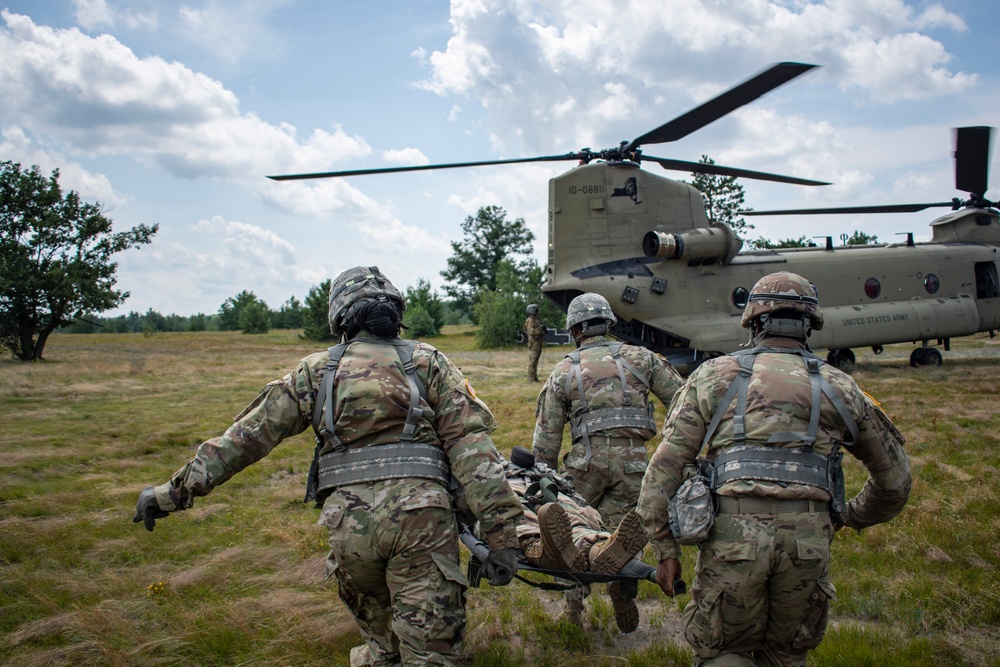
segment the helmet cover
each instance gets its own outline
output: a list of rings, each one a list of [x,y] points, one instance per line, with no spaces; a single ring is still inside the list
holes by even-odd
[[[379,270],[375,265],[371,267],[355,267],[342,272],[331,284],[329,296],[329,321],[332,333],[336,336],[346,333],[347,325],[353,317],[355,309],[351,307],[363,300],[395,300],[402,313],[406,308],[405,298]]]
[[[567,321],[566,326],[569,330],[574,326],[595,319],[603,319],[611,326],[618,322],[607,300],[601,295],[594,293],[585,293],[578,296],[571,301],[567,309]]]
[[[816,288],[802,276],[789,272],[776,272],[763,277],[754,285],[741,318],[741,326],[748,329],[752,321],[762,315],[780,311],[794,311],[809,316],[813,330],[821,330],[824,320],[817,296]]]

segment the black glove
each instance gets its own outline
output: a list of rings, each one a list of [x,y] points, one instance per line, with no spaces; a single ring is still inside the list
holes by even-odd
[[[491,586],[504,586],[509,584],[512,580],[517,569],[517,554],[515,549],[511,548],[507,548],[497,551],[491,551],[484,565],[485,573]]]
[[[160,519],[168,516],[169,512],[162,510],[157,503],[155,495],[154,487],[150,486],[145,488],[140,494],[136,506],[136,512],[133,518],[134,523],[142,522],[148,531],[153,531],[155,524],[155,519]]]

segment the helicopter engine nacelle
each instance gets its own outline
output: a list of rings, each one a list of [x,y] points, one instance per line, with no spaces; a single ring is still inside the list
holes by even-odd
[[[644,253],[648,258],[665,259],[686,259],[690,260],[701,259],[719,259],[723,265],[727,263],[742,249],[743,242],[729,226],[724,223],[719,223],[707,228],[697,228],[683,233],[671,233],[654,230],[649,232],[644,236],[642,244]]]

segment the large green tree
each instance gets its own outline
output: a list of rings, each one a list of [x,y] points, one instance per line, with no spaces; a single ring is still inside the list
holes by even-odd
[[[745,208],[745,195],[744,190],[735,177],[701,173],[695,173],[690,183],[701,192],[705,203],[707,217],[713,223],[724,223],[728,225],[741,236],[744,236],[755,227],[737,214],[742,210],[753,210]],[[714,160],[703,154],[698,163],[710,165],[715,165]]]
[[[541,286],[545,278],[545,269],[532,259],[519,267],[506,260],[498,265],[496,291],[481,291],[480,299],[475,308],[479,325],[477,333],[477,344],[483,348],[490,348],[516,345],[526,316],[527,304],[534,303],[540,306],[539,318],[544,325],[554,328],[563,327],[565,316],[554,303],[543,297]]]
[[[303,330],[302,337],[307,340],[320,341],[334,341],[334,337],[330,329],[328,298],[332,281],[328,279],[318,285],[311,287],[306,297],[302,312],[302,324]]]
[[[476,216],[468,216],[462,225],[463,241],[451,243],[454,255],[447,260],[448,268],[440,274],[452,284],[445,285],[444,291],[464,309],[469,310],[479,301],[480,291],[496,291],[498,268],[501,262],[508,261],[519,269],[528,266],[535,236],[528,228],[523,218],[508,220],[506,211],[501,207],[494,205],[480,208]]]
[[[405,292],[405,296],[407,307],[403,317],[403,323],[408,327],[407,336],[413,338],[437,336],[445,322],[445,311],[444,304],[427,279],[419,277],[416,286],[408,286]]]
[[[227,299],[221,306],[218,314],[221,330],[246,330],[245,323],[252,322],[253,333],[260,333],[261,321],[259,314],[255,312],[251,319],[244,318],[243,313],[246,309],[260,310],[261,305],[267,312],[269,317],[270,311],[265,303],[251,291],[244,290],[236,295]]]
[[[115,254],[150,242],[159,226],[139,225],[127,231],[113,232],[111,220],[104,215],[101,204],[83,202],[74,190],[63,195],[57,169],[47,178],[41,174],[38,165],[24,171],[19,163],[4,160],[0,164],[0,343],[21,360],[41,360],[49,335],[59,327],[71,323],[73,315],[104,312],[123,303],[130,293],[115,289],[117,265],[112,259]]]

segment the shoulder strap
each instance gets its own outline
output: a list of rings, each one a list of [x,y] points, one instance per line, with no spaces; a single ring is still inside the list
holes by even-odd
[[[419,406],[419,401],[422,396],[427,401],[426,388],[415,373],[416,368],[413,362],[413,356],[417,341],[406,341],[399,339],[394,339],[393,344],[404,370],[405,375],[409,385],[410,391],[408,410],[401,442],[412,442],[415,429],[424,411]]]
[[[328,349],[329,359],[314,402],[312,417],[312,425],[318,439],[322,440],[324,437],[334,442],[334,446],[339,446],[340,442],[335,433],[333,418],[334,409],[333,404],[333,393],[336,371],[343,356],[350,343],[341,343]],[[322,415],[324,407],[326,408],[325,423],[321,424]]]
[[[743,419],[745,412],[747,388],[758,349],[754,348],[753,350],[742,351],[732,354],[740,361],[740,368],[737,377],[730,385],[720,402],[707,429],[702,442],[701,451],[705,449],[711,440],[723,417],[736,394],[740,393],[742,397],[742,409],[739,401],[734,419],[734,442],[736,442],[738,432],[740,443],[745,439],[745,435]]]

